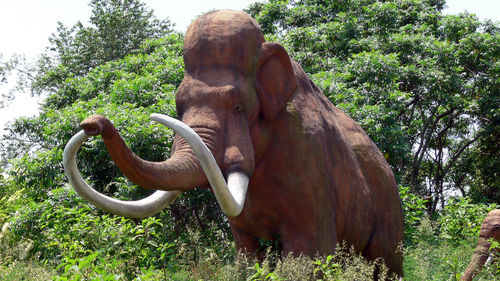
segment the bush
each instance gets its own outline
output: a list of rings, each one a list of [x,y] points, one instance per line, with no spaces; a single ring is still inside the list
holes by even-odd
[[[458,281],[461,275],[465,270],[472,254],[472,250],[474,246],[471,242],[467,241],[454,245],[445,242],[444,240],[431,242],[423,240],[419,243],[415,244],[411,247],[405,249],[405,257],[404,264],[405,280],[433,280],[437,281],[448,280],[454,280]]]
[[[406,280],[459,280],[466,268],[472,256],[476,246],[480,227],[483,220],[487,213],[491,210],[498,207],[494,204],[489,205],[481,204],[473,204],[469,198],[462,198],[460,199],[451,199],[439,214],[435,220],[433,220],[424,214],[420,219],[420,223],[413,228],[412,237],[412,243],[405,248],[404,257],[404,271]],[[498,279],[498,272],[496,272],[495,265],[482,270],[475,280],[494,280]],[[405,213],[405,218],[409,217]]]
[[[290,255],[279,257],[279,254],[269,249],[266,254],[264,260],[260,262],[241,254],[232,262],[226,263],[220,261],[209,260],[189,269],[189,275],[185,271],[184,279],[175,279],[179,280],[252,280],[335,280],[339,281],[348,280],[372,280],[377,269],[380,278],[387,280],[397,280],[396,276],[388,276],[387,268],[382,262],[378,261],[370,262],[360,255],[355,253],[354,249],[343,246],[339,246],[335,254],[324,257],[320,256],[313,258],[301,255],[297,257]]]
[[[426,206],[427,200],[415,194],[410,192],[410,187],[406,186],[400,185],[399,190],[402,206],[402,210],[404,218],[405,241],[405,245],[410,245],[414,243],[418,243],[417,227],[419,226],[421,222],[426,216]]]
[[[38,204],[32,203],[19,210],[11,220],[12,243],[21,244],[25,241],[33,241],[32,249],[26,254],[30,257],[44,261],[50,264],[75,265],[85,263],[89,256],[104,257],[112,257],[117,260],[105,260],[109,266],[116,266],[123,263],[124,272],[129,276],[133,276],[143,268],[156,267],[161,268],[169,266],[175,262],[173,248],[176,244],[170,235],[168,220],[152,217],[144,220],[138,221],[103,214],[92,208],[75,194],[71,189],[62,188],[51,190],[48,200]],[[67,267],[59,268],[67,274]]]
[[[11,231],[0,241],[0,260],[2,265],[8,265],[20,260],[29,260],[38,261],[54,267],[61,278],[95,278],[99,279],[120,278],[130,279],[142,276],[169,276],[186,268],[193,268],[208,261],[218,261],[220,265],[234,260],[234,244],[230,236],[214,222],[204,222],[203,231],[194,224],[194,228],[176,229],[180,225],[174,224],[169,211],[160,212],[157,216],[141,220],[124,218],[106,214],[90,205],[78,196],[72,188],[65,187],[54,189],[48,192],[45,200],[39,203],[31,202],[19,208],[10,218]],[[110,275],[103,275],[106,271]]]
[[[441,213],[437,221],[439,225],[440,233],[441,237],[455,244],[459,243],[464,240],[471,239],[477,240],[482,222],[489,211],[498,208],[498,205],[494,204],[474,204],[471,199],[465,197],[461,198],[452,198],[444,208]]]

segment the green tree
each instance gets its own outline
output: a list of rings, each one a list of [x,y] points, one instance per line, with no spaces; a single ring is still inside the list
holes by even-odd
[[[464,14],[446,16],[441,13],[445,0],[351,0],[347,1],[317,0],[287,1],[271,0],[254,4],[247,10],[261,24],[268,40],[275,40],[285,45],[291,56],[299,62],[331,101],[360,123],[386,156],[400,183],[410,185],[412,190],[430,199],[429,210],[432,214],[448,192],[478,193],[488,200],[497,200],[500,188],[494,165],[498,165],[500,157],[498,148],[499,138],[499,78],[500,38],[498,24],[479,21],[474,15]],[[463,170],[468,160],[476,163]]]
[[[146,39],[160,38],[172,32],[169,20],[159,20],[154,16],[153,11],[148,9],[145,4],[137,0],[91,0],[89,5],[92,9],[88,27],[78,22],[70,29],[59,22],[57,32],[49,37],[50,45],[46,52],[38,62],[35,77],[30,84],[30,88],[34,93],[48,92],[53,93],[58,91],[64,83],[64,79],[83,75],[98,66],[106,62],[120,59],[138,49]]]
[[[70,29],[59,22],[57,32],[52,34],[49,39],[50,44],[46,51],[35,64],[28,67],[22,57],[16,56],[0,64],[0,78],[5,79],[8,73],[17,70],[20,77],[20,84],[34,95],[45,94],[47,98],[42,105],[42,115],[46,108],[62,109],[83,98],[88,100],[91,96],[82,97],[78,95],[80,85],[75,82],[99,66],[108,62],[124,58],[128,54],[138,52],[142,44],[149,39],[158,39],[171,33],[171,23],[167,20],[158,20],[150,9],[138,0],[92,0],[89,4],[92,9],[88,27],[78,22]],[[25,118],[16,120],[9,128],[9,132],[2,142],[2,165],[6,166],[6,161],[20,156],[33,149],[53,147],[53,143],[43,139],[43,131],[47,123],[42,120]],[[97,89],[104,90],[110,85],[95,82]],[[8,93],[4,99],[10,98]],[[110,81],[111,75],[106,80]],[[143,51],[154,51],[152,49]]]

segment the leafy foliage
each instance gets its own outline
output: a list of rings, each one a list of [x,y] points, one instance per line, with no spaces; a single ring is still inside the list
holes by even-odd
[[[499,207],[498,205],[494,204],[487,205],[481,204],[473,204],[469,198],[461,198],[459,199],[452,199],[444,208],[437,222],[441,225],[440,230],[440,235],[454,243],[458,243],[469,237],[477,237],[482,223],[487,213]]]
[[[160,160],[167,157],[169,150],[165,148],[165,143],[170,143],[173,137],[172,132],[150,123],[149,115],[157,111],[175,115],[174,91],[182,79],[183,64],[180,58],[182,37],[173,33],[168,37],[146,44],[145,48],[150,49],[154,48],[158,51],[152,55],[141,54],[128,56],[122,60],[108,63],[93,70],[85,76],[66,79],[64,87],[60,92],[48,96],[38,117],[18,119],[10,129],[11,134],[5,137],[10,142],[4,142],[4,158],[11,159],[21,156],[24,151],[18,148],[20,144],[15,140],[21,138],[36,147],[36,152],[31,153],[13,162],[11,172],[19,183],[38,190],[40,185],[49,188],[60,187],[64,182],[61,159],[63,146],[77,130],[76,126],[79,122],[93,113],[106,115],[114,122],[136,153],[149,160]],[[91,140],[89,146],[82,148],[83,172],[88,174],[99,187],[111,182],[120,175],[107,154],[102,143],[97,140]]]
[[[405,238],[405,244],[410,245],[414,243],[418,243],[421,238],[419,233],[418,228],[421,224],[423,220],[427,218],[425,210],[426,210],[426,205],[428,201],[420,196],[414,194],[410,192],[410,188],[407,186],[399,186],[402,206],[402,211],[404,216]]]
[[[156,19],[152,11],[146,8],[144,3],[137,0],[92,0],[89,4],[91,8],[90,26],[85,26],[80,22],[69,28],[58,22],[57,32],[49,38],[50,46],[47,53],[42,56],[38,63],[35,77],[31,83],[31,90],[38,94],[44,91],[55,92],[63,87],[66,78],[84,75],[96,67],[104,63],[122,58],[139,48],[146,39],[155,39],[160,38],[171,32],[171,25],[169,21]]]
[[[191,231],[178,235],[175,230],[176,225],[169,218],[169,213],[165,212],[158,216],[136,221],[105,214],[91,207],[70,188],[60,188],[51,191],[47,200],[40,203],[31,203],[19,209],[11,221],[8,244],[21,245],[27,240],[31,246],[23,255],[33,257],[42,262],[54,265],[62,277],[81,278],[111,278],[124,277],[130,279],[152,269],[165,273],[174,272],[182,268],[196,265],[200,257],[192,254],[193,246],[197,251],[207,247],[213,248],[212,254],[223,260],[232,258],[234,246],[215,225],[206,222],[208,228],[206,233]],[[17,253],[9,253],[2,253],[2,261],[13,260],[21,256]],[[206,236],[210,232],[210,237]]]
[[[483,219],[490,210],[499,207],[493,204],[492,205],[478,204],[471,204],[471,200],[467,199],[453,200],[447,208],[436,220],[432,220],[428,217],[423,218],[415,230],[413,244],[405,248],[404,252],[405,260],[404,265],[405,279],[410,280],[460,280],[461,277],[471,259],[478,241],[479,229]],[[497,265],[485,267],[473,280],[497,280],[500,276]]]

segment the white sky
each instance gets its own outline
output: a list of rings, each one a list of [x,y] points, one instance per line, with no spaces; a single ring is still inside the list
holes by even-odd
[[[36,58],[38,54],[42,53],[48,45],[48,38],[56,29],[59,20],[69,27],[73,25],[79,20],[86,25],[90,14],[90,8],[87,0],[0,0],[0,52],[4,60],[14,53],[23,54],[32,59]],[[256,1],[251,0],[143,0],[146,5],[154,10],[156,17],[160,19],[168,18],[171,22],[176,24],[176,29],[184,32],[189,24],[196,16],[213,9],[232,9],[241,10]],[[448,14],[455,14],[466,11],[475,14],[481,19],[492,19],[500,22],[500,0],[447,0],[447,7],[443,13]],[[0,136],[3,132],[3,127],[6,122],[18,116],[31,116],[37,114],[37,101],[27,94],[19,93],[14,101],[6,108],[0,109]],[[5,87],[0,89],[4,91]]]

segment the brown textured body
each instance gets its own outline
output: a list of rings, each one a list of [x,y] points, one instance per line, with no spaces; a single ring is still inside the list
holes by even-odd
[[[283,252],[312,255],[333,253],[337,243],[345,241],[369,259],[382,258],[393,272],[402,275],[402,254],[397,249],[403,238],[403,225],[399,195],[392,171],[381,153],[358,124],[331,104],[295,61],[290,59],[283,47],[275,43],[264,42],[263,34],[255,21],[244,13],[235,11],[219,11],[203,15],[191,24],[186,34],[184,47],[185,77],[176,95],[179,118],[194,129],[208,146],[224,174],[234,171],[246,173],[250,180],[244,208],[240,215],[229,220],[238,250],[253,253],[259,249],[258,239],[279,239]],[[115,162],[131,180],[147,188],[171,190],[188,190],[198,186],[208,187],[208,183],[188,145],[180,138],[176,137],[171,158],[164,163],[153,163],[142,160],[129,151],[113,128],[94,132],[101,134]],[[113,127],[102,117],[92,117],[99,120],[84,121],[83,127],[90,133],[97,126]]]
[[[482,268],[487,260],[490,254],[490,248],[491,244],[488,240],[491,238],[496,240],[500,242],[500,209],[496,209],[488,213],[481,226],[480,231],[479,237],[478,244],[475,250],[472,258],[461,280],[464,281],[469,281],[473,279],[475,275],[479,273]]]

